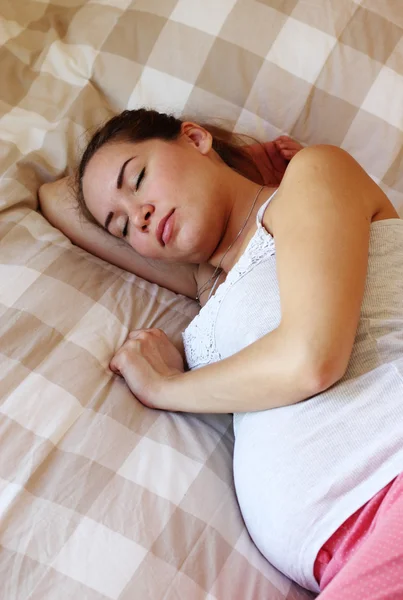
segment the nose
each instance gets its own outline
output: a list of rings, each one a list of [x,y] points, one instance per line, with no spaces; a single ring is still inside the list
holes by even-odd
[[[130,216],[131,220],[135,227],[143,231],[145,231],[149,228],[150,222],[151,217],[155,210],[154,206],[150,204],[144,204],[133,208]]]

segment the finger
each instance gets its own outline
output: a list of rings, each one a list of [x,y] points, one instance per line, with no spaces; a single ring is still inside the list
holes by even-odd
[[[280,135],[282,136],[278,136],[274,141],[275,142],[277,142],[285,144],[290,144],[288,143],[295,141],[290,136],[286,135]]]
[[[284,149],[280,151],[282,155],[286,160],[290,160],[295,156],[296,152],[294,150]]]
[[[275,144],[276,149],[281,152],[282,150],[287,149],[290,147],[288,143],[280,141],[276,141]]]
[[[297,142],[296,141],[292,141],[286,148],[294,151],[295,153],[303,149],[303,146]]]
[[[280,151],[285,150],[289,150],[294,152],[294,154],[303,149],[303,146],[298,142],[289,138],[286,140],[281,140],[275,141],[275,145]]]
[[[130,340],[138,338],[139,336],[144,330],[140,329],[136,330],[133,330],[128,333],[127,339]]]
[[[284,161],[278,148],[274,143],[269,144],[264,144],[264,148],[267,156],[271,163],[273,169],[279,173],[283,173],[285,169]]]
[[[115,374],[121,376],[121,372],[118,366],[116,359],[116,354],[112,359],[109,364],[109,369]]]
[[[126,339],[126,341],[132,341],[137,340],[139,341],[147,339],[148,336],[152,335],[152,330],[150,329],[137,329],[139,330],[134,330],[130,331]]]
[[[154,328],[149,331],[154,335],[158,337],[168,337],[164,331],[162,329],[158,328]]]
[[[141,337],[147,337],[147,335],[159,335],[163,333],[163,331],[157,328],[144,328],[142,329],[137,329],[130,331],[128,335],[128,339],[135,339]]]
[[[130,333],[128,337],[129,340],[144,340],[152,338],[158,338],[167,337],[164,331],[158,328],[150,328],[148,329],[136,330]]]
[[[284,150],[289,148],[289,145],[283,142],[277,142],[276,144],[276,148],[280,151]]]

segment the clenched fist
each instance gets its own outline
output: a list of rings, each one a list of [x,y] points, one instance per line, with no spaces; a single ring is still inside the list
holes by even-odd
[[[144,404],[149,407],[167,410],[171,409],[167,395],[167,386],[170,380],[184,372],[184,363],[180,353],[161,329],[143,329],[130,332],[126,341],[113,357],[109,366],[113,372],[123,377],[133,394]]]

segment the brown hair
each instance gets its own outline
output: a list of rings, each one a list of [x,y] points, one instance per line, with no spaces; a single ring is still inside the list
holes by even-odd
[[[78,207],[84,216],[91,222],[100,226],[86,206],[83,191],[82,181],[87,165],[95,153],[103,146],[109,143],[130,142],[136,143],[152,139],[160,139],[166,141],[173,141],[177,139],[181,131],[182,120],[172,115],[149,109],[142,108],[134,110],[126,110],[110,119],[94,133],[83,154],[76,173],[75,186]],[[257,183],[263,183],[261,174],[250,155],[245,151],[243,138],[215,125],[201,124],[213,137],[212,147],[227,165]]]

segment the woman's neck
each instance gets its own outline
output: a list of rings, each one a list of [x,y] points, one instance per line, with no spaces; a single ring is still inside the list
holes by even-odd
[[[208,262],[215,267],[219,267],[227,273],[238,259],[248,241],[256,228],[256,216],[258,211],[273,189],[255,183],[235,173],[235,177],[229,190],[230,198],[227,220],[224,229],[222,237],[219,244]]]

